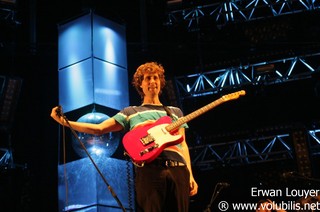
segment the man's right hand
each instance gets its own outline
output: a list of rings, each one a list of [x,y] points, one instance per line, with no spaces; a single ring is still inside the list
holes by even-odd
[[[63,119],[61,112],[62,112],[61,106],[57,106],[53,108],[51,112],[51,117],[60,124],[63,125],[64,121],[64,117]]]

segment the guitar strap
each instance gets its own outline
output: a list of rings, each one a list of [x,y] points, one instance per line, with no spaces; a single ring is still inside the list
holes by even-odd
[[[169,117],[171,117],[172,120],[176,120],[175,119],[170,110],[168,107],[163,105],[163,107]]]

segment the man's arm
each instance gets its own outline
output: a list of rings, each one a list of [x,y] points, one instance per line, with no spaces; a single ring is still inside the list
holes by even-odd
[[[190,196],[193,196],[197,194],[198,190],[198,185],[195,180],[193,175],[191,163],[190,155],[188,146],[185,139],[185,128],[180,128],[179,130],[179,134],[183,135],[184,139],[185,140],[181,142],[182,150],[183,156],[184,154],[184,158],[187,164],[186,164],[190,174]]]
[[[88,123],[77,122],[68,120],[67,124],[66,120],[59,114],[57,112],[58,107],[54,107],[51,112],[51,117],[61,125],[69,127],[68,123],[76,131],[90,134],[99,135],[105,134],[110,132],[119,131],[123,129],[122,125],[117,122],[114,118],[110,118],[98,124]]]

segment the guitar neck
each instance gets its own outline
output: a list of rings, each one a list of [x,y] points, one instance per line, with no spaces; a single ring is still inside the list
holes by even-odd
[[[182,125],[205,113],[210,110],[222,103],[224,102],[223,98],[220,98],[216,100],[205,106],[200,108],[193,112],[183,117],[181,117],[176,121],[172,123],[165,127],[168,132],[171,132],[177,129]]]

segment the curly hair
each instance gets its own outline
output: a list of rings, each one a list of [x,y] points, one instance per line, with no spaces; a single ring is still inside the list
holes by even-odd
[[[159,76],[161,89],[160,90],[160,94],[166,83],[165,76],[164,71],[165,73],[165,71],[162,65],[156,62],[146,62],[138,67],[134,75],[133,76],[132,84],[135,88],[141,97],[142,99],[144,96],[144,94],[142,88],[140,87],[144,78],[144,75],[147,74],[158,74]]]

